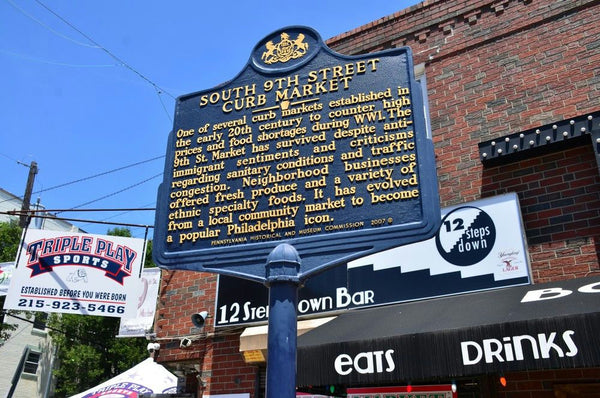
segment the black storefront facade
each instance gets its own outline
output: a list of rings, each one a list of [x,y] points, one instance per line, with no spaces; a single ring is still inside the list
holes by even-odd
[[[558,369],[592,368],[600,366],[600,348],[598,332],[600,328],[600,276],[551,283],[522,286],[369,309],[350,311],[299,337],[298,346],[298,371],[297,382],[300,389],[310,390],[311,386],[338,386],[338,390],[348,387],[398,385],[441,384],[456,383],[460,394],[463,389],[462,381],[472,384],[473,379],[483,375],[492,384],[509,373]],[[593,383],[591,378],[588,383],[578,379],[578,385]],[[480,385],[479,394],[472,396],[486,396]]]

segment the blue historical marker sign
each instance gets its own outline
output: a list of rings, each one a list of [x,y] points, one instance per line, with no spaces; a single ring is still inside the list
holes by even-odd
[[[264,282],[266,257],[282,242],[295,247],[300,259],[298,277],[302,279],[336,264],[392,247],[425,239],[434,235],[441,221],[432,140],[427,134],[421,88],[415,80],[410,48],[400,48],[357,56],[344,56],[329,49],[313,29],[292,25],[264,38],[253,50],[249,62],[237,77],[218,87],[179,97],[167,148],[164,178],[158,193],[154,240],[154,258],[162,268],[215,272]]]

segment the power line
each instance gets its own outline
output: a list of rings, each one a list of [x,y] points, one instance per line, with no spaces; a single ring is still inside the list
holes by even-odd
[[[143,207],[139,208],[111,208],[73,209],[33,209],[23,210],[5,211],[7,212],[0,211],[0,213],[5,214],[14,215],[18,215],[22,213],[28,214],[29,213],[50,213],[57,212],[55,213],[66,212],[106,212],[123,211],[127,212],[134,211],[152,211],[157,210],[154,208]],[[36,217],[38,215],[33,215]]]
[[[39,0],[35,0],[36,2],[63,22],[76,31],[92,43],[102,50],[112,58],[150,84],[154,87],[158,94],[164,93],[168,95],[175,100],[175,97],[138,71],[131,66],[120,58],[115,55],[107,49],[98,43],[89,36],[58,14],[44,4]]]
[[[77,341],[103,349],[109,349],[105,345],[98,342],[92,339],[88,339],[82,336],[74,336],[73,334],[61,329],[56,328],[49,326],[46,323],[45,328],[54,332],[63,334],[65,337],[71,341]],[[4,314],[22,321],[34,324],[34,321],[18,316],[14,312],[6,310],[1,310]],[[74,315],[79,315],[78,313]]]
[[[127,227],[146,228],[154,228],[153,225],[140,224],[115,222],[101,221],[86,219],[75,218],[59,217],[52,215],[36,215],[32,217],[39,218],[57,220],[79,222],[83,222],[85,223],[96,224],[115,225]],[[0,214],[15,215],[28,214],[30,213],[25,213],[13,211],[4,212],[0,210]],[[130,209],[131,211],[136,210],[155,210],[153,209]],[[98,209],[94,209],[94,211],[101,211]],[[69,211],[68,209],[64,211]]]
[[[57,185],[49,188],[42,189],[33,193],[36,194],[52,190],[84,181],[86,181],[98,177],[122,170],[142,164],[159,159],[163,158],[166,156],[164,155],[159,156],[144,160],[117,168],[93,175]]]
[[[29,168],[30,166],[30,165],[20,161],[10,156],[3,153],[0,153],[0,156],[2,156],[12,161],[13,161],[18,164]]]
[[[25,204],[25,202],[29,202],[30,198],[32,194],[33,182],[29,186],[29,181],[32,177],[31,176],[31,172],[35,169],[35,175],[38,171],[37,164],[34,160],[29,164],[20,161],[15,159],[13,159],[6,155],[4,156],[14,161],[18,164],[28,168],[29,170],[29,174],[26,192],[24,196],[15,197],[22,201],[21,205],[29,206],[29,203]],[[8,198],[0,202],[0,204],[13,200],[13,198]]]
[[[163,175],[162,171],[161,173],[155,175],[139,182],[135,184],[133,184],[118,191],[112,193],[93,200],[84,203],[73,207],[69,210],[80,208],[89,204],[97,202],[125,191],[140,185],[153,179]]]
[[[167,109],[160,94],[160,93],[156,87],[154,87],[158,98],[160,102],[165,113],[169,119],[169,120],[172,124],[173,121],[168,110]]]
[[[48,191],[60,188],[80,182],[88,180],[122,170],[142,164],[165,157],[165,155],[159,156],[144,160],[131,164],[107,171],[90,176],[82,178],[72,181],[64,183],[48,188],[43,189],[33,192],[33,194],[37,194]],[[3,156],[19,164],[24,166],[29,167],[29,165],[12,158],[7,155],[0,153]],[[13,198],[8,198],[0,202],[0,204],[13,200]],[[23,196],[15,196],[16,199],[23,200]],[[145,180],[141,182],[134,185],[135,186],[140,185],[148,180]],[[112,196],[117,193],[114,193],[107,196]],[[151,179],[156,177],[156,176],[149,178]],[[124,190],[117,192],[118,193]],[[93,203],[93,201],[89,203]]]
[[[45,9],[88,40],[98,48],[102,50],[121,65],[125,67],[137,75],[152,86],[155,90],[163,109],[171,121],[172,120],[162,100],[161,95],[163,92],[170,96],[173,100],[175,97],[148,78],[123,60],[101,45],[89,36],[40,1],[36,0],[37,3]],[[84,206],[118,194],[148,181],[163,174],[161,173],[120,190],[91,201],[89,201],[80,205],[73,207],[73,209],[79,208]],[[117,170],[110,171],[86,178],[52,187],[35,192],[36,194],[54,189],[96,177],[100,175],[104,175]]]
[[[34,17],[21,8],[17,6],[14,2],[10,0],[6,0],[9,4],[20,12],[27,17],[39,24],[52,33],[60,37],[70,41],[78,45],[88,47],[94,48],[98,48],[98,46],[92,45],[85,43],[80,42],[62,34],[43,23],[39,20]]]
[[[104,222],[108,222],[108,220],[127,214],[133,211],[154,211],[157,209],[154,207],[150,208],[147,206],[155,205],[156,201],[142,205],[140,208],[126,209],[110,209],[116,211],[120,211],[120,212],[99,220],[98,221]],[[85,228],[87,224],[82,224],[79,228]],[[145,226],[134,226],[134,228],[142,228]],[[81,209],[72,210],[75,211],[85,211]],[[106,211],[105,209],[101,211]]]
[[[114,64],[74,64],[58,62],[44,59],[30,56],[29,55],[21,54],[1,49],[0,48],[0,53],[2,53],[15,57],[24,59],[35,62],[53,65],[60,66],[72,67],[77,68],[98,68],[115,67],[120,65]]]
[[[0,214],[5,214],[11,216],[17,216],[26,215],[35,218],[40,218],[53,220],[72,221],[93,224],[116,225],[123,227],[144,228],[154,228],[154,225],[129,223],[100,220],[93,220],[81,218],[58,217],[50,213],[54,211],[58,213],[67,212],[81,212],[85,211],[90,212],[113,211],[126,210],[126,212],[137,211],[156,211],[156,208],[138,208],[134,209],[79,209],[75,210],[71,209],[53,210],[32,210],[22,211],[18,210],[0,211]],[[36,213],[46,212],[47,211],[49,215],[39,214],[33,214]]]

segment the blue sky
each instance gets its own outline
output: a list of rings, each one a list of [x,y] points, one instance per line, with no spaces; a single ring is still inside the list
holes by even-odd
[[[38,163],[39,171],[35,181],[33,201],[38,199],[48,209],[90,208],[101,209],[155,208],[156,190],[161,181],[168,134],[172,126],[175,98],[181,95],[210,88],[234,77],[245,65],[252,49],[261,39],[277,29],[291,25],[306,25],[318,31],[324,40],[418,3],[414,0],[335,0],[308,0],[297,2],[265,1],[133,1],[111,0],[78,1],[68,0],[0,0],[0,170],[0,187],[20,197],[24,192],[29,169],[21,164]],[[76,212],[60,213],[65,217],[146,225],[154,224],[154,211]],[[90,233],[103,233],[114,226],[74,222]],[[139,162],[139,165],[93,178],[87,178]],[[144,237],[144,228],[131,228],[135,237]],[[81,179],[85,181],[57,188],[53,187]]]

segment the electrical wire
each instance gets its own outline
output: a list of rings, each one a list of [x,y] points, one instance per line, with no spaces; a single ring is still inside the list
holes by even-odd
[[[90,176],[82,178],[72,181],[60,184],[52,187],[39,190],[32,193],[33,194],[37,194],[48,191],[60,188],[80,182],[89,180],[97,177],[102,176],[109,174],[132,167],[166,157],[163,155],[148,159],[137,162],[114,169],[110,170]],[[0,204],[16,199],[23,200],[23,196],[16,196],[15,194],[15,198],[10,198],[0,201]],[[19,164],[29,167],[29,166],[17,160],[12,158],[7,155],[0,153],[3,156]],[[133,186],[139,185],[145,182],[148,180],[145,180]],[[115,194],[111,194],[107,196],[111,196]],[[150,178],[155,178],[155,176]],[[99,199],[103,199],[104,197]],[[93,203],[93,201],[89,203]]]
[[[26,167],[29,167],[29,165],[18,160],[10,156],[3,153],[0,153],[0,156],[2,156],[20,165],[22,165]]]
[[[15,5],[11,0],[7,0],[10,4],[25,15],[46,28],[50,31],[66,39],[85,46],[95,48],[99,48],[112,58],[118,62],[118,65],[125,67],[137,75],[153,87],[166,114],[172,123],[172,120],[160,95],[164,93],[175,99],[175,97],[167,91],[163,89],[143,74],[135,69],[130,65],[91,38],[91,37],[79,29],[67,20],[51,9],[39,0],[34,0],[42,7],[93,44],[93,46],[75,41],[66,36],[60,34],[24,11],[24,10]],[[120,193],[151,180],[161,175],[161,173],[120,190],[88,202],[73,207],[73,209],[79,208],[92,203],[102,200]],[[125,168],[134,166],[131,165],[82,179],[37,191],[33,194],[44,192],[62,187],[110,173]],[[134,164],[146,163],[145,161]],[[158,157],[146,161],[158,159]]]
[[[107,195],[101,197],[70,208],[69,210],[74,209],[80,208],[84,206],[88,205],[118,194],[133,188],[151,180],[158,177],[163,175],[162,171],[161,173],[155,175],[139,182],[135,184],[133,184],[120,190]],[[62,212],[60,212],[55,213],[58,214]]]
[[[159,95],[163,93],[168,95],[175,100],[174,96],[159,86],[147,77],[140,72],[135,69],[127,63],[104,47],[102,46],[82,31],[76,27],[64,18],[55,12],[39,0],[35,0],[37,3],[74,30],[84,37],[89,41],[95,45],[120,64],[128,69],[153,86]]]
[[[116,225],[115,223],[108,221],[114,218],[136,211],[156,211],[155,207],[150,208],[147,206],[154,206],[157,202],[152,202],[143,205],[139,208],[117,209],[67,209],[63,210],[61,209],[48,209],[33,211],[29,210],[29,212],[38,214],[41,212],[87,212],[113,212],[120,211],[120,212],[100,220],[83,220],[84,224],[80,225],[80,229],[85,229],[85,227],[91,224],[99,224],[97,223]],[[132,224],[118,223],[128,227],[140,228],[147,227],[146,225]],[[0,212],[0,214],[7,214],[14,215],[14,212]],[[66,219],[59,217],[53,217],[53,218],[66,220]],[[38,217],[37,215],[33,214],[32,217]]]
[[[91,220],[87,219],[71,218],[51,216],[36,216],[36,218],[48,219],[68,221],[77,222],[83,222],[97,224],[116,225],[126,227],[134,227],[138,228],[140,227],[147,228],[154,228],[154,226],[146,224],[121,223],[119,222],[108,222]]]
[[[62,34],[46,25],[39,20],[34,17],[21,8],[17,6],[14,2],[10,0],[6,0],[9,4],[20,12],[27,17],[39,24],[52,33],[62,38],[72,42],[78,45],[93,48],[100,48],[96,45],[92,45],[85,43],[80,42]]]
[[[0,155],[18,164],[28,168],[31,166],[27,164],[13,158],[5,154],[0,153]],[[15,198],[19,200],[23,201],[23,197],[14,195],[14,198],[10,198],[0,201],[0,204],[14,200]],[[12,195],[14,194],[10,193],[8,193]]]
[[[109,217],[107,217],[99,221],[107,221],[116,217],[118,217],[129,213],[133,211],[140,211],[142,210],[153,211],[157,210],[154,208],[156,207],[150,208],[147,206],[155,205],[156,202],[152,202],[141,206],[140,208],[130,209],[128,209],[119,213],[113,215]]]
[[[23,201],[23,197],[21,196],[16,196],[15,194],[14,198],[10,198],[0,201],[0,204],[11,201],[15,199],[22,201]]]
[[[35,62],[53,65],[60,66],[72,67],[83,68],[96,68],[115,67],[120,66],[117,64],[95,64],[97,65],[91,64],[75,64],[65,63],[47,60],[39,58],[13,52],[1,49],[0,48],[0,53],[24,59]]]
[[[64,23],[84,37],[90,42],[94,44],[94,46],[89,45],[75,41],[75,43],[85,45],[89,47],[98,48],[102,50],[112,58],[119,63],[117,64],[125,67],[137,75],[153,87],[166,114],[172,123],[172,119],[166,108],[161,96],[164,92],[175,100],[175,97],[165,90],[117,56],[94,40],[67,20],[58,14],[40,1],[36,0],[37,3]],[[93,178],[139,164],[147,162],[143,161],[132,165],[102,173],[67,183],[62,184],[34,192],[34,194],[37,194],[62,187]],[[148,181],[161,175],[161,173],[120,190],[91,201],[73,207],[73,209],[82,207],[89,204],[99,201],[125,191]],[[69,38],[60,34],[24,11],[24,10],[14,4],[11,0],[7,0],[10,4],[25,15],[54,33],[59,35],[64,38],[73,41]],[[154,160],[165,156],[162,156],[147,160],[148,161]]]
[[[54,332],[63,334],[66,337],[71,341],[75,341],[76,340],[82,343],[98,347],[102,349],[107,349],[107,347],[99,342],[92,339],[88,339],[82,336],[74,336],[70,333],[64,330],[45,325],[45,328]],[[15,314],[11,311],[5,310],[0,310],[6,315],[34,325],[34,321],[26,318],[21,317]]]
[[[162,107],[171,123],[172,123],[172,118],[165,105],[161,96],[163,92],[175,100],[174,96],[159,86],[143,74],[94,40],[88,35],[83,32],[57,13],[40,1],[36,0],[37,3],[57,18],[91,42],[93,45],[79,42],[59,33],[35,18],[20,8],[10,0],[6,1],[25,15],[41,25],[53,33],[61,37],[80,45],[102,50],[112,58],[118,62],[118,64],[106,65],[80,65],[54,62],[34,58],[12,53],[9,55],[16,56],[20,56],[38,62],[42,62],[60,66],[75,67],[107,67],[122,66],[128,69],[137,75],[153,87],[157,95]]]
[[[82,178],[72,181],[64,183],[58,185],[43,189],[33,192],[33,194],[37,194],[60,188],[77,183],[89,180],[98,177],[113,173],[119,171],[142,164],[159,159],[164,158],[166,155],[162,155],[127,165],[100,173],[90,176]]]
[[[160,94],[162,93],[159,90],[158,92],[158,88],[154,87],[157,94],[157,96],[160,102],[165,113],[169,119],[170,122],[173,123],[173,121],[164,103]]]
[[[127,223],[104,221],[99,221],[95,220],[74,218],[58,217],[54,215],[45,215],[37,214],[32,216],[36,218],[69,221],[84,222],[90,224],[98,224],[117,225],[126,227],[143,228],[154,228],[152,225]],[[0,211],[0,215],[1,214],[12,216],[19,216],[22,214],[31,214],[27,211],[22,212],[20,211]],[[155,211],[155,209],[145,208],[138,209],[127,209],[130,211]],[[103,211],[108,210],[113,211],[119,209],[92,209],[90,210],[79,210],[82,211]],[[63,210],[66,212],[71,210]],[[21,245],[20,251],[22,247]]]

